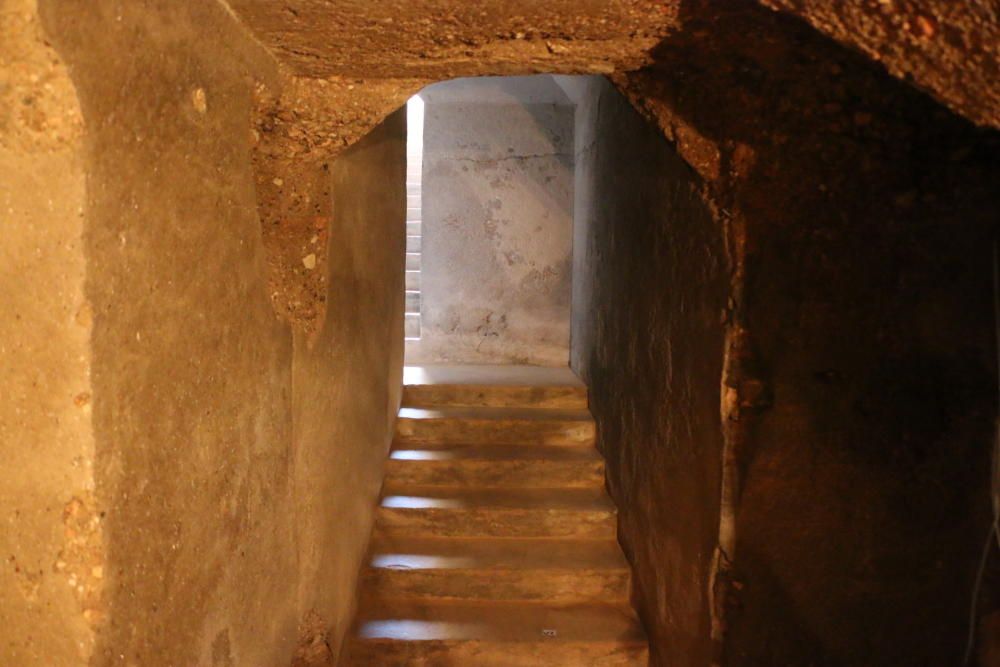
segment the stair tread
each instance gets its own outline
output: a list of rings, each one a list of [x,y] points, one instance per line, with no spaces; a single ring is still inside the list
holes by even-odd
[[[476,406],[514,407],[540,409],[586,410],[588,403],[588,389],[568,367],[496,366],[483,365],[467,366],[441,365],[405,366],[402,402],[403,407],[418,407],[422,408]]]
[[[568,367],[552,367],[501,365],[426,365],[422,366],[405,366],[404,371],[404,385],[436,384],[453,385],[474,385],[491,387],[500,386],[567,386],[586,391],[586,387]]]
[[[605,461],[593,446],[501,444],[490,443],[449,445],[431,444],[410,444],[403,442],[395,445],[386,464],[385,477],[387,487],[422,486],[441,488],[534,488],[538,487],[565,488],[587,487],[603,489]]]
[[[571,510],[615,512],[615,507],[603,488],[490,488],[395,486],[388,480],[380,503],[383,508],[402,509],[449,509],[453,510],[484,509]]]
[[[363,640],[511,642],[562,641],[642,643],[646,641],[643,631],[632,610],[625,605],[592,603],[582,604],[557,604],[526,602],[499,602],[403,601],[391,598],[384,600],[370,600],[359,613],[356,637]]]
[[[529,538],[443,538],[394,536],[377,534],[374,539],[368,567],[405,570],[453,570],[476,569],[507,570],[559,570],[602,569],[627,570],[628,565],[616,541],[611,539],[601,540]]]
[[[588,410],[555,409],[549,408],[495,407],[491,406],[469,407],[451,407],[440,406],[431,408],[402,407],[397,414],[400,419],[456,419],[479,420],[532,420],[573,421],[590,422],[594,420]]]
[[[525,460],[530,461],[604,461],[599,452],[593,447],[572,447],[548,445],[539,445],[531,446],[504,444],[430,444],[410,445],[403,443],[396,443],[390,453],[390,459],[401,461],[467,461],[474,460],[507,461]]]

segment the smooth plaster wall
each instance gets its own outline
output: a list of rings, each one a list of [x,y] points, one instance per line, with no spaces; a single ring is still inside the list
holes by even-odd
[[[568,359],[573,169],[573,106],[550,76],[535,77],[463,79],[430,86],[421,93],[425,106],[422,194],[421,305],[421,341],[407,343],[407,362],[512,363],[564,366]]]
[[[293,481],[291,331],[277,320],[266,297],[264,257],[248,158],[252,71],[267,72],[268,59],[217,5],[183,2],[155,8],[142,4],[52,2],[43,5],[48,26],[69,63],[81,99],[87,131],[87,204],[85,215],[86,295],[93,311],[93,414],[96,445],[97,503],[104,516],[103,613],[94,663],[177,664],[277,664],[287,659],[296,641],[299,611],[295,594],[297,543]]]
[[[403,275],[405,240],[405,158],[406,138],[405,109],[400,109],[337,159],[332,167],[333,216],[331,223],[327,283],[330,287],[325,323],[312,341],[296,337],[293,374],[296,460],[296,488],[304,491],[296,501],[303,520],[298,526],[304,537],[300,554],[299,598],[304,609],[314,611],[323,620],[333,657],[352,619],[356,581],[367,545],[383,476],[383,469],[401,398],[403,351]]]
[[[276,63],[216,3],[176,2],[164,4],[46,0],[40,8],[44,35],[35,31],[32,4],[4,5],[2,32],[19,37],[0,57],[18,58],[12,95],[1,98],[16,122],[0,126],[0,197],[7,207],[0,292],[6,305],[1,319],[4,404],[0,411],[5,460],[15,463],[0,474],[5,526],[2,535],[0,663],[23,665],[288,665],[300,640],[333,656],[348,622],[357,574],[398,403],[402,346],[403,125],[395,116],[331,167],[337,215],[325,326],[308,340],[279,319],[268,300],[265,256],[250,160],[253,86],[276,85]],[[78,93],[85,134],[81,136],[72,89],[57,56],[43,42],[55,43]]]
[[[590,386],[590,406],[598,425],[599,446],[607,461],[607,484],[619,510],[619,538],[633,567],[635,601],[651,641],[652,665],[704,667],[710,663],[708,579],[718,533],[722,436],[719,414],[723,332],[721,317],[728,291],[721,227],[702,201],[700,179],[677,155],[664,138],[602,77],[561,80],[577,102],[577,118],[572,367]]]

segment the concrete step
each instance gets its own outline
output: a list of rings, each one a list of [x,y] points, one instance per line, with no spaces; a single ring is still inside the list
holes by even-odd
[[[419,270],[421,265],[420,264],[420,254],[418,253],[406,252],[405,268],[407,271],[412,270]]]
[[[420,315],[417,313],[406,313],[404,316],[404,338],[419,338],[421,333],[420,320]]]
[[[407,270],[405,273],[405,290],[420,290],[420,270]]]
[[[421,305],[420,292],[407,290],[405,293],[404,306],[404,312],[409,313],[419,313]]]
[[[587,389],[571,370],[564,367],[464,365],[459,366],[442,365],[408,366],[404,369],[403,407],[527,407],[584,410],[588,407]]]
[[[595,423],[588,411],[526,408],[467,407],[432,408],[402,408],[397,415],[396,439],[399,444],[445,444],[482,443],[538,445],[593,445],[595,437]]]
[[[596,540],[404,538],[376,537],[370,553],[362,588],[366,595],[383,598],[414,599],[523,600],[573,602],[591,601],[627,603],[629,592],[629,568],[615,540]]]
[[[422,204],[422,197],[420,193],[408,193],[406,200],[408,208],[420,208]]]
[[[386,469],[386,480],[393,485],[498,487],[551,487],[602,488],[604,481],[604,461],[595,448],[589,447],[502,445],[462,445],[398,445],[393,448]]]
[[[630,609],[623,605],[586,604],[582,605],[560,605],[529,603],[485,604],[467,602],[403,603],[393,600],[384,606],[374,603],[362,609],[349,648],[349,664],[355,666],[433,666],[519,667],[558,666],[617,667],[647,665],[648,653],[644,633]]]
[[[569,368],[442,365],[404,368],[404,406],[398,413],[396,437],[389,458],[371,547],[362,575],[359,615],[345,651],[349,665],[518,667],[648,665],[647,641],[628,603],[630,571],[616,540],[616,511],[603,486],[604,463],[594,446],[595,426],[587,407],[586,390]]]
[[[455,487],[440,487],[394,486],[386,484],[377,514],[378,525],[384,534],[435,537],[562,537],[586,539],[614,539],[616,534],[616,510],[602,489],[559,488],[555,489],[486,489]]]
[[[406,241],[406,252],[411,253],[421,253],[421,237],[418,235],[415,236],[407,236]]]
[[[406,224],[406,232],[408,236],[417,236],[421,235],[421,222],[417,221],[408,221]]]

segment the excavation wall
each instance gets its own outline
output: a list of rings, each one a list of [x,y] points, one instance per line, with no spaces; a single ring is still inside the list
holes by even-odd
[[[961,664],[977,557],[987,532],[987,485],[996,389],[991,297],[992,243],[997,217],[997,135],[981,131],[795,20],[735,3],[715,6],[713,16],[687,15],[687,28],[655,51],[657,65],[618,81],[675,142],[679,152],[707,178],[719,212],[731,228],[737,266],[746,272],[727,315],[734,346],[732,373],[726,377],[726,421],[734,477],[735,540],[724,545],[733,565],[722,567],[726,664],[934,665]]]
[[[521,363],[564,366],[568,361],[572,238],[573,144],[573,106],[550,76],[505,78],[461,79],[428,87],[421,94],[425,107],[422,196],[421,283],[421,341],[408,343],[407,362]]]
[[[33,2],[26,0],[0,4],[0,183],[0,218],[3,230],[0,251],[0,495],[0,663],[10,665],[82,664],[93,648],[93,623],[100,609],[100,582],[93,579],[94,568],[102,565],[100,516],[95,512],[90,333],[92,316],[83,292],[86,273],[83,244],[84,179],[81,112],[68,72],[53,49],[47,45]]]
[[[652,642],[655,665],[708,665],[710,659],[708,578],[718,532],[722,436],[718,413],[724,328],[720,316],[726,304],[728,286],[721,228],[700,195],[701,178],[679,158],[656,128],[647,123],[603,77],[563,82],[578,100],[577,117],[572,366],[590,387],[590,405],[599,426],[599,447],[607,459],[609,488],[619,509],[619,537],[634,568],[636,602]]]
[[[4,625],[1,662],[8,664],[288,665],[299,642],[303,659],[334,656],[350,615],[356,577],[398,402],[402,345],[402,289],[405,128],[398,114],[331,166],[331,189],[338,195],[328,232],[336,236],[328,269],[325,320],[308,338],[278,318],[269,300],[266,260],[250,163],[254,86],[278,86],[276,65],[220,6],[206,2],[79,4],[54,0],[42,3],[43,38],[27,2],[2,15],[5,39],[12,25],[19,40],[1,52],[19,78],[4,102],[16,124],[0,127],[3,203],[14,215],[3,250],[4,356],[2,429],[6,460],[0,491],[6,510],[0,592]],[[54,43],[69,66],[70,80],[42,39]],[[73,91],[75,85],[86,133],[82,143]]]

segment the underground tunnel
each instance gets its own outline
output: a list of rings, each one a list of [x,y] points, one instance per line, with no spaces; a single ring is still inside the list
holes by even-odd
[[[1000,208],[1000,18],[990,2],[754,0],[371,1],[7,0],[0,4],[0,458],[0,665],[686,665],[1000,665],[1000,578],[993,463],[997,413],[996,237]]]

